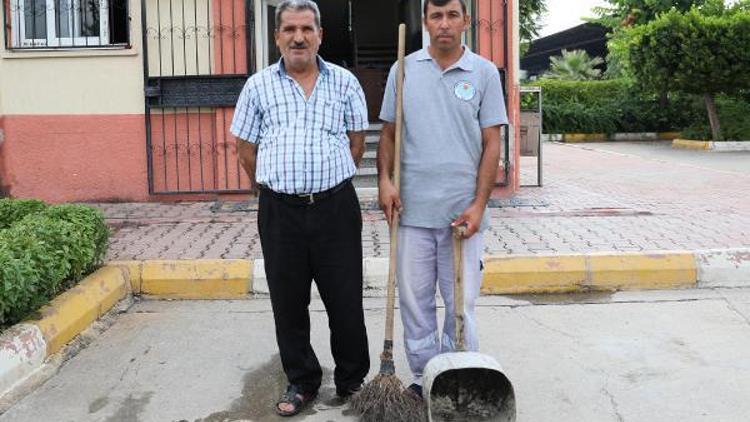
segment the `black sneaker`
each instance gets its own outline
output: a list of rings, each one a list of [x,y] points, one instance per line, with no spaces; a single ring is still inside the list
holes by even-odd
[[[341,398],[348,398],[362,389],[363,385],[361,382],[360,384],[356,384],[345,388],[341,388],[337,387],[336,390],[336,394]]]
[[[415,383],[409,385],[406,390],[407,392],[408,393],[413,395],[420,399],[423,399],[423,391],[422,386]]]

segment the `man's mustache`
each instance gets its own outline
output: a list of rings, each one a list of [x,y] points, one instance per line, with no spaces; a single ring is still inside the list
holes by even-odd
[[[308,47],[306,43],[294,43],[290,45],[290,48],[295,49],[305,49]]]

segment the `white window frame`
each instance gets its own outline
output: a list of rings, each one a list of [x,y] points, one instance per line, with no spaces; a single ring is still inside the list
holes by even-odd
[[[269,19],[275,19],[275,16],[268,16],[268,6],[272,6],[277,7],[281,2],[281,0],[255,0],[255,12],[256,20],[255,24],[256,32],[255,41],[256,39],[256,71],[263,69],[269,65],[269,49],[268,44],[274,40],[268,40],[268,25]],[[260,18],[258,22],[258,17]]]
[[[99,46],[109,46],[109,12],[107,0],[99,0],[99,36],[71,36],[59,37],[56,31],[56,19],[55,0],[36,0],[45,2],[46,18],[46,38],[26,38],[25,6],[26,0],[11,0],[16,7],[11,7],[13,16],[12,41],[13,48],[46,47],[76,47]],[[68,13],[68,29],[74,34],[81,31],[81,18],[80,13]],[[72,4],[71,12],[79,10],[81,2],[87,0],[60,0],[67,7]]]

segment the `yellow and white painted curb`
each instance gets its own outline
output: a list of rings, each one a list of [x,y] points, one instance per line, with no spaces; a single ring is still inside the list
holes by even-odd
[[[19,382],[25,379],[41,367],[46,357],[46,347],[43,336],[39,328],[35,324],[21,323],[6,330],[0,337],[0,393],[4,394]]]
[[[715,142],[711,141],[695,140],[675,139],[672,144],[673,148],[689,149],[696,150],[708,150],[718,152],[729,152],[750,151],[750,141],[741,141],[743,142],[729,141]]]
[[[698,271],[697,279],[697,287],[702,288],[729,288],[746,287],[750,286],[750,248],[738,248],[736,249],[731,249],[700,251],[696,253],[696,259]]]
[[[576,143],[599,142],[604,142],[608,141],[608,135],[605,133],[565,133],[562,138],[563,142],[568,143]]]
[[[708,141],[698,140],[674,139],[671,145],[675,148],[685,149],[700,150],[709,150],[711,146],[712,142]]]
[[[632,132],[630,133],[614,133],[610,134],[602,133],[568,133],[552,135],[545,135],[545,140],[569,143],[606,142],[629,142],[652,141],[673,141],[680,136],[680,132]]]
[[[91,274],[77,285],[56,298],[49,304],[42,307],[34,318],[9,328],[0,337],[0,395],[5,393],[40,369],[45,359],[57,352],[66,344],[89,326],[129,293],[128,270],[122,267],[106,266]]]
[[[573,292],[629,290],[638,289],[667,289],[696,287],[697,271],[694,254],[687,252],[659,252],[657,253],[601,253],[548,256],[512,256],[487,259],[482,287],[482,294],[568,293]]]
[[[252,260],[208,260],[111,262],[39,310],[37,318],[9,327],[0,337],[0,397],[42,367],[44,361],[111,309],[117,302],[132,293],[159,298],[184,299],[241,299],[253,294],[268,294],[268,288],[262,259]],[[485,295],[606,291],[643,289],[708,288],[750,287],[750,248],[716,250],[632,253],[603,253],[539,256],[486,256],[481,292]],[[364,295],[368,297],[384,297],[388,270],[388,260],[384,258],[365,258],[364,263]]]

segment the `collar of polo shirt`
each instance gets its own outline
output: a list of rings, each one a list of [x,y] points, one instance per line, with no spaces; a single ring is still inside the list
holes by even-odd
[[[472,71],[474,67],[473,61],[471,57],[471,53],[469,49],[463,44],[463,53],[460,59],[444,71],[448,71],[457,68],[467,71]],[[424,47],[424,48],[415,53],[415,57],[416,61],[432,61],[434,60],[428,51],[428,47]]]

